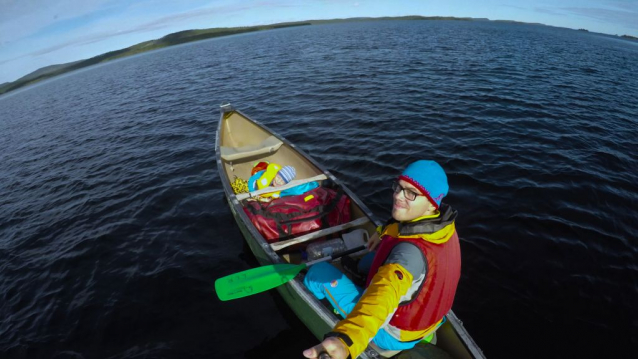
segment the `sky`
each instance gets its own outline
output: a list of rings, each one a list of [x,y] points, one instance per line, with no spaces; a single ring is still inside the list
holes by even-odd
[[[437,0],[306,0],[302,1],[284,0],[143,0],[134,1],[113,0],[0,0],[0,84],[15,80],[42,67],[85,59],[107,52],[123,48],[177,31],[200,28],[247,26],[316,19],[416,15],[470,17],[531,22],[616,35],[629,35],[638,37],[638,0]]]

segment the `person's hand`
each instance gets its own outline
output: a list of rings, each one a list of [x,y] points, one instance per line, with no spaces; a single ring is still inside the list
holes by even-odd
[[[328,353],[332,359],[345,359],[349,356],[349,352],[345,344],[339,339],[335,337],[330,337],[325,339],[322,343],[306,350],[303,353],[304,357],[309,358],[319,358],[319,355],[323,352]]]
[[[381,240],[378,233],[375,230],[375,233],[370,237],[368,242],[367,245],[369,251],[374,251],[381,241]]]

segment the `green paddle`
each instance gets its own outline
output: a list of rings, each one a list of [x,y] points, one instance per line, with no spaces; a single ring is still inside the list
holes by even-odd
[[[276,264],[259,267],[233,274],[220,278],[215,281],[215,290],[219,299],[225,301],[244,297],[263,292],[286,283],[292,279],[300,272],[304,269],[318,263],[335,259],[363,250],[367,247],[364,245],[330,256],[328,256],[309,262],[296,265],[294,264]]]

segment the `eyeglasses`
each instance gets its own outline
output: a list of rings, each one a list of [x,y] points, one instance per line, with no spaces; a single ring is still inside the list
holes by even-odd
[[[419,194],[412,190],[407,188],[402,187],[398,182],[393,182],[392,187],[393,190],[395,194],[397,194],[402,191],[404,192],[404,195],[406,199],[410,201],[414,201],[415,200],[417,196],[424,196],[421,194]]]

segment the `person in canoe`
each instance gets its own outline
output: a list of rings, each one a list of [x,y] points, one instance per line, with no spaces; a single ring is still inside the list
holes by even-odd
[[[372,259],[364,289],[358,286],[330,263],[318,263],[310,268],[304,280],[306,286],[318,299],[327,299],[343,318],[324,339],[320,344],[304,351],[305,358],[315,358],[325,351],[334,359],[357,358],[370,343],[386,357],[413,347],[424,338],[428,339],[445,320],[445,316],[451,309],[460,275],[461,263],[459,240],[455,228],[456,211],[441,201],[448,192],[447,175],[436,161],[420,160],[409,165],[393,185],[393,200],[392,217],[385,226],[380,226],[369,242],[369,248],[372,252],[361,260]]]

